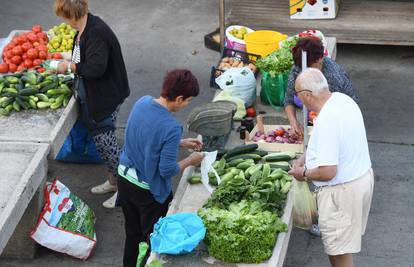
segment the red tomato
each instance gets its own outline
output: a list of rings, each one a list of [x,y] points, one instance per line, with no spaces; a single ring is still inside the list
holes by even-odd
[[[62,55],[59,53],[54,53],[52,57],[54,59],[63,59]]]
[[[22,39],[23,43],[24,43],[29,41],[26,34],[21,34],[19,37],[21,41]]]
[[[15,73],[17,69],[17,65],[13,63],[10,63],[9,66],[9,71],[14,73],[14,71]]]
[[[4,62],[7,64],[10,64],[11,62],[9,58],[4,58]]]
[[[15,46],[18,45],[19,45],[18,39],[17,38],[13,38],[13,41],[12,39],[11,44]]]
[[[46,72],[45,71],[46,69],[42,67],[41,67],[36,70],[40,73]]]
[[[46,42],[48,41],[47,33],[46,35],[44,32],[40,32],[36,34],[39,40],[42,40]]]
[[[13,56],[11,59],[12,63],[17,64],[15,65],[19,65],[22,61],[22,58],[20,56],[16,55],[17,56]]]
[[[27,37],[29,40],[30,41],[33,43],[33,42],[37,42],[38,40],[37,35],[35,33],[31,32],[29,33],[28,33]]]
[[[47,50],[46,52],[44,51],[39,51],[38,55],[39,59],[47,59]]]
[[[17,68],[17,72],[21,72],[26,69],[25,65],[23,64],[19,65]]]
[[[28,58],[33,60],[34,59],[38,58],[38,50],[36,48],[32,48],[28,50],[27,53]]]
[[[0,73],[7,73],[9,68],[7,64],[5,63],[1,63],[0,66]]]
[[[42,44],[40,45],[36,48],[40,51],[38,52],[43,51],[47,53],[48,51],[48,47],[47,49],[46,45]]]
[[[285,134],[285,130],[281,128],[280,128],[276,130],[275,131],[275,135],[278,136],[283,136]]]
[[[255,117],[256,115],[256,110],[252,107],[248,107],[246,111],[247,117]]]
[[[23,54],[23,50],[21,46],[19,45],[17,46],[15,46],[12,50],[12,51],[14,55],[19,56]]]
[[[6,58],[7,58],[11,59],[14,55],[15,54],[11,51],[13,50],[8,50],[6,53]]]
[[[31,48],[33,47],[31,43],[29,42],[25,42],[25,43],[21,45],[23,46],[21,46],[24,52],[25,52]]]
[[[37,41],[32,43],[33,45],[33,47],[37,47],[41,44]]]
[[[38,59],[34,59],[33,62],[33,66],[40,66],[40,65],[43,61],[44,60]]]
[[[25,53],[22,55],[22,59],[25,60],[28,58],[27,55],[27,53]]]
[[[33,60],[28,59],[24,60],[24,65],[26,68],[30,68],[33,67],[33,63],[35,62],[31,61]]]
[[[42,32],[42,29],[40,25],[33,25],[32,27],[32,31],[36,33],[38,33]]]

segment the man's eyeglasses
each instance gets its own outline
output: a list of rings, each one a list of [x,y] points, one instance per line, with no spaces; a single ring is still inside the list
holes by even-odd
[[[308,92],[312,93],[312,91],[307,89],[303,89],[305,90],[299,90],[295,92],[298,94],[302,92]]]

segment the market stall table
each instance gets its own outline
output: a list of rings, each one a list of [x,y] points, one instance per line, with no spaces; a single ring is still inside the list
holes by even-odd
[[[238,267],[249,266],[261,267],[270,266],[283,266],[283,264],[287,250],[292,229],[292,197],[291,192],[289,192],[282,219],[288,226],[288,232],[284,233],[279,233],[277,239],[272,256],[269,260],[259,264],[227,264],[208,256],[207,248],[202,242],[193,253],[177,256],[159,255],[152,252],[148,262],[159,257],[165,264],[165,266],[240,266]],[[197,212],[207,200],[210,195],[206,188],[202,184],[192,185],[187,182],[187,178],[195,173],[196,168],[191,166],[185,169],[183,173],[173,199],[168,210],[168,214],[173,214],[181,212]],[[264,118],[264,124],[277,124],[281,125],[288,124],[287,120],[284,116],[282,107],[276,110],[270,106],[262,104],[258,97],[255,105],[258,112],[263,111],[267,114]],[[225,148],[232,148],[243,143],[236,129],[240,126],[239,122],[233,124],[233,129],[230,134]],[[327,48],[331,58],[336,59],[336,38],[327,38]],[[258,96],[260,89],[260,79],[258,79]],[[298,118],[303,118],[299,111]]]
[[[0,140],[1,146],[0,150],[1,170],[0,181],[2,185],[0,192],[0,255],[20,258],[33,258],[35,250],[35,243],[29,239],[29,233],[40,213],[43,202],[43,190],[46,179],[47,169],[47,157],[54,159],[76,121],[78,114],[77,104],[73,96],[66,108],[54,110],[30,110],[13,113],[7,117],[0,116]],[[10,238],[9,247],[3,251]]]
[[[49,151],[49,144],[39,144],[15,142],[0,142],[0,173],[0,254],[5,248],[7,243],[14,232],[16,233],[5,252],[6,256],[26,255],[30,257],[33,253],[34,247],[28,237],[30,231],[35,224],[43,204],[41,196],[46,179],[47,173],[47,155]],[[31,206],[30,211],[23,215],[28,206]],[[16,227],[20,230],[15,232]],[[21,221],[22,216],[26,218]]]

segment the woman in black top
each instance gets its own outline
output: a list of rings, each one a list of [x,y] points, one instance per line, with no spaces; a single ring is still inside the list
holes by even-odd
[[[78,31],[73,41],[72,61],[63,61],[58,66],[58,73],[73,73],[83,81],[84,94],[79,92],[82,102],[86,104],[81,106],[81,112],[82,118],[87,117],[92,123],[87,125],[94,140],[101,157],[105,162],[108,168],[109,178],[104,184],[92,188],[91,193],[100,194],[117,191],[116,171],[118,165],[119,149],[115,131],[115,122],[119,107],[130,92],[126,70],[120,46],[116,36],[107,24],[100,18],[88,12],[88,0],[55,0],[55,13]],[[104,207],[110,208],[115,206],[116,192],[112,197],[103,203]]]

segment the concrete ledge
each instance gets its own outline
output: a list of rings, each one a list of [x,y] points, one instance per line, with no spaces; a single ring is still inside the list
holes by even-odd
[[[2,253],[11,236],[15,230],[28,206],[36,192],[43,192],[38,190],[46,181],[47,169],[47,155],[49,151],[49,144],[34,144],[10,142],[2,142],[0,146],[0,160],[2,163],[1,168],[0,182],[2,185],[0,192],[0,253]],[[24,224],[33,225],[33,222],[25,222]],[[26,248],[15,248],[23,251]]]

